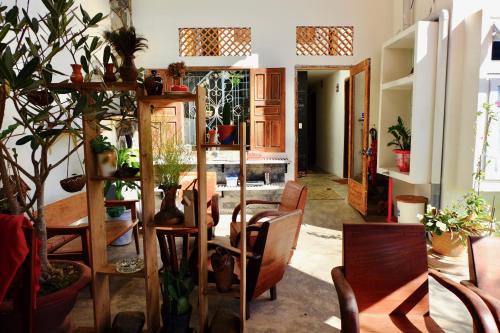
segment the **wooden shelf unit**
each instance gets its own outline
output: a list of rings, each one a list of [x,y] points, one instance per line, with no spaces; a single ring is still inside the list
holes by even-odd
[[[434,122],[434,100],[437,56],[438,22],[420,21],[398,34],[383,44],[382,53],[380,102],[378,125],[378,151],[377,172],[412,184],[430,184]],[[395,155],[392,151],[396,147],[388,147],[387,143],[393,140],[387,129],[396,122],[399,115],[412,132],[410,173],[400,173],[396,166]]]
[[[198,86],[197,91],[196,108],[197,112],[196,117],[197,174],[199,187],[198,200],[198,210],[199,232],[198,236],[199,280],[198,298],[199,312],[199,332],[202,333],[206,332],[208,328],[208,295],[214,288],[208,288],[208,269],[207,265],[208,259],[207,226],[207,211],[206,207],[207,197],[207,160],[206,156],[207,150],[215,148],[227,150],[235,150],[239,151],[240,163],[240,200],[241,206],[240,219],[241,223],[245,223],[246,219],[246,140],[246,127],[244,123],[240,123],[239,134],[239,140],[238,144],[225,145],[213,144],[207,144],[206,121],[205,104],[206,88],[202,86]],[[245,317],[246,309],[246,260],[240,260],[240,283],[239,290],[240,312],[240,326],[241,332],[246,332],[246,321]],[[246,253],[246,228],[242,227],[240,233],[240,249],[241,253]]]
[[[92,83],[77,84],[65,83],[54,84],[62,89],[77,90],[89,94],[95,91],[135,91],[138,102],[138,124],[140,155],[140,176],[124,178],[110,177],[101,177],[96,175],[96,159],[91,147],[91,140],[99,135],[100,129],[93,109],[87,110],[83,118],[84,140],[85,170],[87,177],[87,197],[90,238],[92,270],[92,286],[94,317],[94,332],[99,333],[107,332],[111,326],[110,292],[109,279],[111,275],[134,278],[143,278],[145,282],[146,306],[146,320],[148,332],[157,333],[160,327],[160,290],[158,272],[156,234],[153,226],[154,208],[154,186],[151,129],[151,117],[149,105],[140,102],[144,90],[142,86],[134,82],[117,82],[112,84]],[[106,249],[105,214],[103,187],[105,180],[125,180],[140,181],[142,206],[143,244],[144,267],[143,271],[132,274],[124,274],[116,272],[114,264],[108,262]]]

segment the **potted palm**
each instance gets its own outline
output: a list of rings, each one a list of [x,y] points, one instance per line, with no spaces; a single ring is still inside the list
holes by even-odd
[[[184,215],[176,206],[176,201],[177,191],[180,187],[180,178],[182,173],[190,170],[189,159],[191,152],[187,147],[178,143],[173,139],[166,142],[156,150],[155,163],[155,176],[160,188],[163,192],[163,197],[160,210],[155,216],[155,223],[160,224],[176,224],[182,222]]]
[[[396,163],[398,167],[400,172],[410,172],[410,161],[411,139],[411,130],[406,127],[401,117],[398,116],[397,123],[393,125],[388,128],[388,133],[394,137],[393,140],[388,143],[387,146],[393,146],[397,148],[393,150],[396,156]]]
[[[55,68],[56,59],[66,57],[75,59],[75,54],[83,54],[82,58],[89,62],[94,58],[100,38],[89,36],[89,29],[97,26],[105,17],[102,13],[91,16],[83,7],[74,6],[74,0],[43,0],[44,11],[31,16],[30,1],[22,9],[14,5],[0,6],[0,173],[3,194],[9,214],[24,214],[32,221],[40,244],[39,256],[42,270],[41,279],[42,292],[38,294],[34,320],[35,332],[68,332],[71,327],[68,316],[76,300],[78,292],[90,282],[90,270],[87,266],[69,261],[49,261],[47,253],[47,232],[45,219],[46,193],[47,180],[57,168],[82,146],[81,120],[89,105],[89,99],[75,89],[64,89],[52,84],[55,77],[60,78],[65,69]],[[16,331],[12,302],[7,301],[0,304],[0,327],[5,331]],[[52,155],[51,152],[60,139],[71,133],[77,140],[73,148],[61,155]],[[105,106],[113,100],[103,95],[94,99],[92,108],[102,114]],[[32,191],[25,191],[25,181],[30,185]]]
[[[134,61],[136,52],[143,51],[148,48],[147,43],[147,39],[137,35],[134,27],[123,27],[114,31],[106,31],[104,34],[105,39],[111,44],[116,52],[122,59],[122,63],[119,69],[120,76],[123,81],[137,81],[138,72]]]

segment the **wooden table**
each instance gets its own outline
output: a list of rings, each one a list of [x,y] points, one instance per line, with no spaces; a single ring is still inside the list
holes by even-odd
[[[198,227],[189,227],[182,224],[174,224],[172,225],[155,225],[156,232],[160,248],[160,253],[164,268],[169,265],[174,272],[178,272],[179,266],[175,241],[175,237],[183,237],[183,243],[182,254],[183,258],[188,258],[190,254],[189,251],[189,236],[194,235],[196,239],[199,231]],[[212,217],[207,213],[207,228],[212,228],[214,224]]]

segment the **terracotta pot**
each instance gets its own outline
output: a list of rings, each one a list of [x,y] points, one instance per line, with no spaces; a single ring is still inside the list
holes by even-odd
[[[119,69],[121,79],[126,82],[127,81],[136,81],[137,79],[138,73],[134,60],[135,56],[130,56],[132,57],[125,57],[121,66]]]
[[[71,285],[65,288],[44,296],[37,297],[37,306],[34,312],[33,333],[67,333],[72,332],[74,328],[71,319],[69,315],[75,304],[79,292],[90,283],[91,279],[90,268],[80,263],[71,261],[59,260],[53,260],[52,263],[60,263],[77,266],[81,273],[81,278]],[[19,318],[13,312],[13,306],[11,301],[0,303],[0,326],[4,332],[21,332],[20,324],[23,318]]]
[[[398,167],[400,172],[409,172],[410,170],[410,157],[411,152],[408,150],[402,150],[396,149],[392,151],[395,153],[396,157],[396,164]]]
[[[76,83],[82,83],[83,81],[83,76],[81,71],[82,67],[80,64],[71,64],[72,70],[73,70],[71,75],[70,78],[71,82]]]
[[[147,77],[144,81],[144,86],[149,96],[157,95],[161,95],[163,90],[163,82],[162,78],[158,75],[156,70],[151,70],[151,75]]]
[[[218,247],[215,252],[211,256],[211,263],[214,273],[217,288],[219,292],[227,292],[231,289],[233,276],[234,266],[234,259],[232,255],[226,250],[222,248]]]
[[[217,128],[218,130],[219,140],[221,144],[231,144],[233,143],[235,139],[236,129],[236,125],[218,125]]]
[[[117,168],[117,156],[115,150],[108,150],[101,153],[97,154],[97,172],[98,176],[109,177],[113,176]]]
[[[105,82],[115,82],[117,79],[114,73],[114,65],[113,63],[109,63],[104,65],[105,69],[104,77],[103,78]]]
[[[48,90],[38,90],[36,91],[32,91],[27,94],[27,98],[29,102],[35,105],[40,106],[46,106],[50,104],[55,100]]]
[[[215,144],[216,142],[217,135],[217,131],[214,129],[210,129],[208,132],[208,143],[211,144]]]
[[[159,187],[164,191],[164,197],[161,204],[160,210],[154,217],[154,222],[157,224],[169,225],[181,223],[184,219],[184,213],[178,209],[176,205],[176,198],[177,190],[181,187],[179,186],[176,187],[171,187],[167,188],[163,187]]]
[[[441,235],[432,234],[432,247],[433,251],[439,254],[446,256],[455,257],[459,257],[463,255],[466,250],[466,246],[461,242],[459,237],[456,234],[452,239],[452,234],[449,232],[445,232]]]

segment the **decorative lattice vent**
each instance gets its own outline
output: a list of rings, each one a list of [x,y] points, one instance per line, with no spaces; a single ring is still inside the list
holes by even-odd
[[[298,26],[296,29],[296,54],[304,56],[353,56],[353,26]]]
[[[214,27],[210,28],[179,28],[179,52],[180,56],[244,56],[251,55],[251,28],[237,28],[231,27],[217,28]]]

